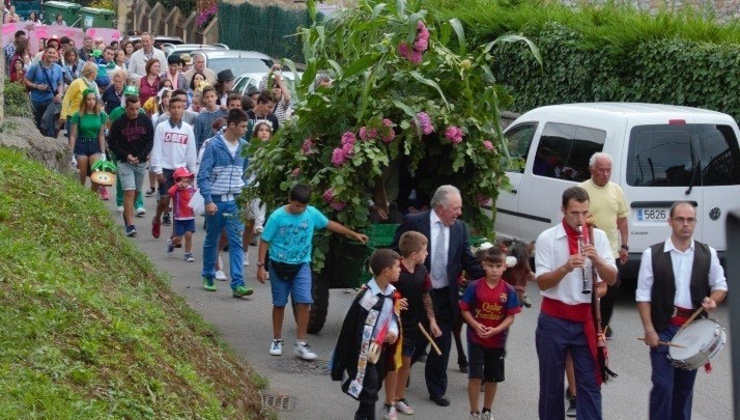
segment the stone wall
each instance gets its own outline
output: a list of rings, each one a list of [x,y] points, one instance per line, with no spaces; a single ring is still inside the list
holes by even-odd
[[[620,3],[630,5],[640,10],[649,12],[653,15],[662,10],[678,11],[689,8],[699,12],[708,17],[714,17],[721,22],[725,22],[740,17],[740,0],[636,0],[559,0],[564,4],[575,7],[584,4],[588,4],[595,5]]]

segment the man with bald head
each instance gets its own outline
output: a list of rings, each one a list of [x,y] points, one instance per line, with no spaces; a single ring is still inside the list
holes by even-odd
[[[205,77],[207,82],[213,85],[216,81],[216,73],[212,70],[206,67],[206,60],[205,56],[201,53],[195,53],[193,59],[193,67],[184,73],[189,86],[195,73],[202,73]]]
[[[154,47],[154,40],[152,35],[145,31],[141,36],[141,42],[142,48],[134,52],[130,58],[128,70],[129,74],[137,76],[139,78],[146,75],[146,64],[150,59],[155,58],[159,61],[162,69],[166,69],[168,65],[164,52]]]
[[[464,269],[470,278],[477,279],[485,275],[480,263],[470,250],[468,230],[464,223],[457,218],[462,214],[462,198],[459,190],[451,185],[442,185],[435,192],[431,201],[431,210],[407,215],[397,229],[392,247],[397,250],[401,235],[408,231],[418,231],[428,238],[428,254],[425,265],[430,274],[432,289],[430,293],[432,297],[434,313],[442,335],[435,340],[442,352],[441,356],[432,351],[428,356],[425,367],[425,377],[430,399],[440,406],[448,406],[450,402],[445,395],[447,387],[447,369],[451,347],[452,330],[460,315],[458,300],[458,278]]]

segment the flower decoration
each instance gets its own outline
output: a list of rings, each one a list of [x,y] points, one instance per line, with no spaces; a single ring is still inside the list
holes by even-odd
[[[415,64],[421,63],[423,54],[429,48],[429,38],[430,34],[426,26],[423,21],[419,20],[417,23],[417,31],[415,39],[410,47],[406,42],[400,42],[397,49],[399,56],[408,59],[410,63]]]
[[[445,132],[444,136],[454,144],[459,144],[463,139],[463,131],[459,127],[455,126],[448,126]]]

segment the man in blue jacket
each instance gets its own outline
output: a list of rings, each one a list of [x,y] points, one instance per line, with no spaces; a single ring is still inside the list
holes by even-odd
[[[202,273],[204,290],[215,291],[215,263],[218,253],[218,239],[224,227],[228,236],[231,283],[234,298],[252,295],[254,289],[245,287],[243,275],[243,256],[242,235],[244,226],[239,215],[239,209],[236,201],[244,185],[243,174],[246,161],[241,152],[248,144],[243,138],[247,128],[247,114],[240,109],[231,109],[227,118],[227,127],[224,133],[218,134],[205,147],[197,176],[197,185],[204,199],[205,207],[207,232],[203,247],[203,266]]]

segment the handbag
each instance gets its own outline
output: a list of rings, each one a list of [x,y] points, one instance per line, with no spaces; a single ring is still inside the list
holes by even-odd
[[[289,281],[293,280],[303,264],[291,264],[279,262],[273,260],[269,260],[271,267],[277,276],[281,279],[285,281]]]

